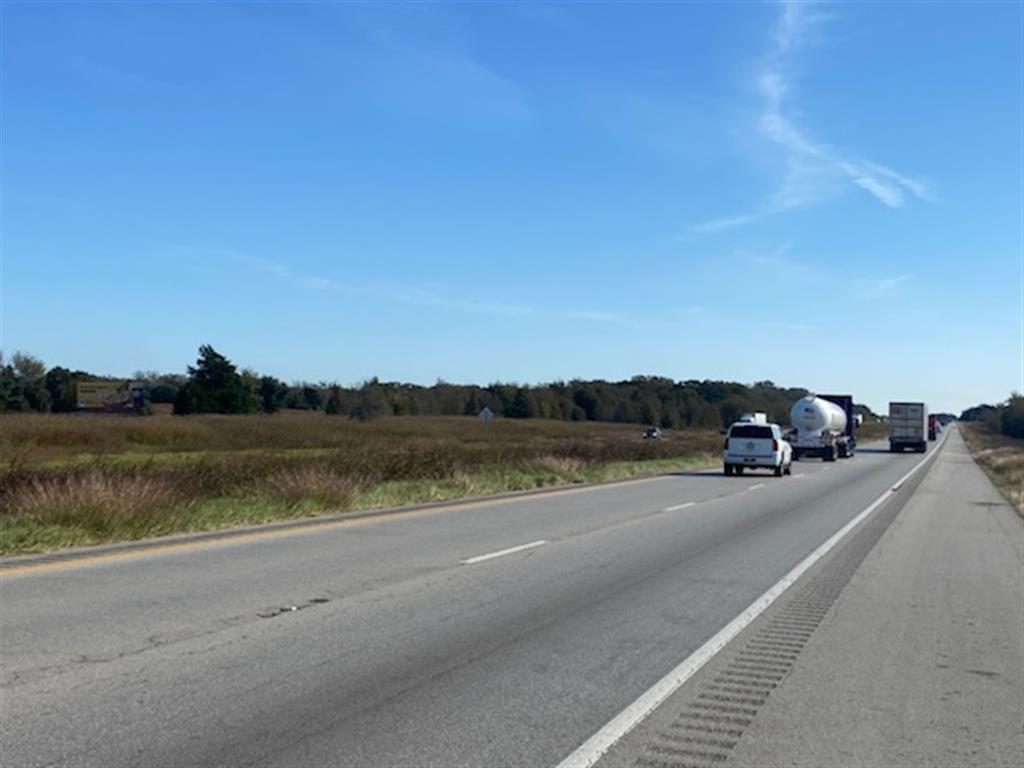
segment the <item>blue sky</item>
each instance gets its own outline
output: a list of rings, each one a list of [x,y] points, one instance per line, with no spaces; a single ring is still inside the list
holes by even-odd
[[[1022,6],[1018,3],[464,3],[458,4],[4,3],[2,10],[2,349],[30,351],[49,363],[122,376],[139,369],[182,371],[207,341],[241,365],[293,380],[538,381],[642,374],[782,383],[822,391],[847,391],[879,410],[891,399],[926,399],[934,409],[957,410],[1022,389]]]

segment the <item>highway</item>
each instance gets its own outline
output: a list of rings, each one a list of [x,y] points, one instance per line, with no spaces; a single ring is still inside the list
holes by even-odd
[[[559,765],[879,498],[885,499],[705,667],[603,755],[599,765],[796,764],[870,764],[896,753],[904,764],[1016,764],[1022,753],[1022,526],[967,455],[954,427],[946,444],[908,479],[921,454],[888,454],[879,443],[835,463],[800,461],[789,478],[700,472],[392,515],[85,560],[10,567],[0,571],[0,754],[2,766],[392,766]],[[705,710],[703,742],[692,728],[673,742],[664,735],[694,712],[694,700],[735,664],[735,651],[781,616],[795,622],[804,641],[777,654],[782,674],[767,677],[774,693]],[[909,709],[917,742],[894,735],[893,713]],[[809,616],[795,617],[787,603],[800,595]],[[873,734],[897,753],[865,747]],[[929,684],[913,664],[925,657]],[[743,721],[722,729],[714,718]],[[837,724],[857,717],[849,733]]]

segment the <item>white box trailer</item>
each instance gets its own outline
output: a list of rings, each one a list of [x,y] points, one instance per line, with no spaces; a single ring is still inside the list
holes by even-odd
[[[768,425],[768,415],[764,412],[748,412],[742,414],[738,420],[740,422],[746,422],[764,425]]]
[[[901,452],[908,448],[923,453],[927,448],[928,430],[928,410],[926,404],[922,402],[889,402],[889,439],[891,452]]]

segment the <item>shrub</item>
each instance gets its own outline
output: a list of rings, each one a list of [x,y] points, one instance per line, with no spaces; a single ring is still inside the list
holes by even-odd
[[[1000,427],[1003,434],[1013,437],[1024,438],[1024,396],[1014,393],[1010,398],[1007,404],[1002,410]]]

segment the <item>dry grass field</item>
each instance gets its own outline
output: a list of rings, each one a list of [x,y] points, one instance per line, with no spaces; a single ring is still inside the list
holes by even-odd
[[[1024,516],[1024,440],[1010,437],[994,431],[979,422],[960,422],[960,428],[970,451],[978,463],[1022,516]]]
[[[716,463],[722,437],[713,430],[667,431],[665,440],[643,440],[641,425],[498,419],[486,425],[470,417],[395,417],[364,423],[314,412],[288,412],[269,416],[118,417],[114,416],[20,414],[0,416],[0,554],[29,552],[316,515],[320,513],[380,507],[558,485],[616,479]]]

